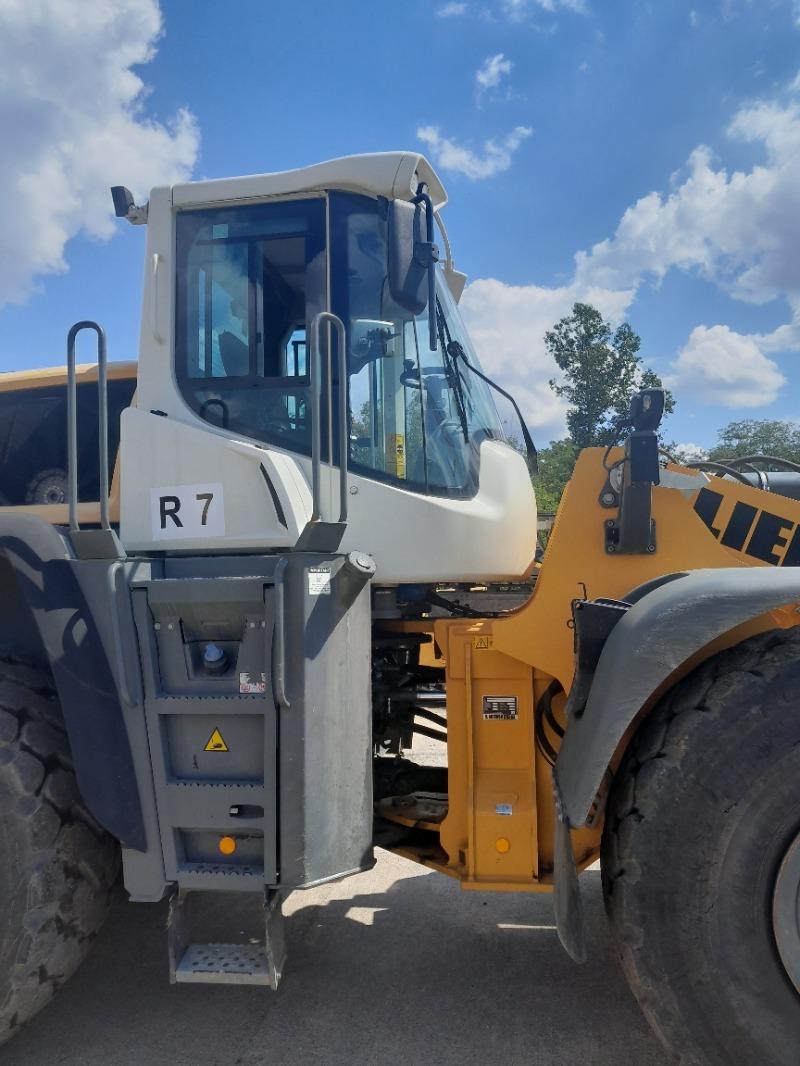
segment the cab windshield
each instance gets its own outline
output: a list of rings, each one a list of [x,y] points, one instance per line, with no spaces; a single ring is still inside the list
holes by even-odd
[[[417,318],[393,303],[388,287],[386,201],[353,194],[334,194],[272,203],[178,213],[177,228],[176,374],[184,398],[200,417],[229,431],[299,453],[311,454],[310,379],[306,341],[314,315],[328,305],[344,322],[347,336],[349,463],[354,472],[422,493],[466,497],[477,492],[480,444],[487,439],[505,439],[490,391],[458,355],[462,350],[474,366],[478,362],[443,276],[437,276],[437,349],[430,351],[427,310]],[[334,411],[340,382],[333,373]]]

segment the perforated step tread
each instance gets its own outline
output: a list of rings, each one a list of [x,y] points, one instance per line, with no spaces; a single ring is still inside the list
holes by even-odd
[[[175,970],[175,982],[180,983],[196,983],[270,985],[270,974],[264,944],[189,944]]]

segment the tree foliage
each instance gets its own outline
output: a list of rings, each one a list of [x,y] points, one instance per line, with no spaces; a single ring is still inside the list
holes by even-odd
[[[644,365],[639,354],[641,339],[627,322],[614,330],[597,309],[586,303],[575,303],[570,315],[563,318],[545,335],[545,346],[564,375],[563,381],[551,380],[549,385],[557,395],[566,398],[570,405],[567,415],[569,438],[577,449],[592,446],[606,446],[618,440],[616,422],[627,414],[632,396],[641,388],[662,386],[661,378]],[[674,397],[667,391],[666,412],[674,409]]]
[[[564,488],[572,474],[579,450],[569,438],[557,441],[552,441],[548,447],[538,450],[538,471],[533,480],[537,498],[539,512],[553,513],[557,510]]]
[[[718,431],[718,442],[708,452],[709,459],[714,460],[750,455],[767,455],[800,462],[800,424],[781,420],[749,420],[731,422]]]

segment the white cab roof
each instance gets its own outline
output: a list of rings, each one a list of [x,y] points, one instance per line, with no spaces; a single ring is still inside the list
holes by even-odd
[[[418,153],[397,151],[349,156],[293,170],[249,176],[177,184],[172,187],[172,202],[177,207],[337,188],[388,198],[409,199],[415,195],[418,183],[425,181],[435,208],[443,207],[447,200],[447,195],[439,178],[426,158]]]

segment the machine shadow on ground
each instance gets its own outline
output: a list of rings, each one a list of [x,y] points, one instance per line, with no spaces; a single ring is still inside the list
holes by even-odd
[[[666,1066],[668,1060],[644,1022],[612,954],[606,931],[598,873],[590,872],[582,883],[590,933],[590,961],[581,968],[571,962],[557,941],[550,896],[466,893],[455,883],[381,851],[373,872],[291,897],[286,904],[289,953],[284,979],[277,994],[257,988],[169,986],[166,951],[166,905],[131,905],[120,890],[109,919],[85,964],[57,997],[2,1053],[3,1066],[301,1066],[420,1066],[486,1064],[501,1066]]]

